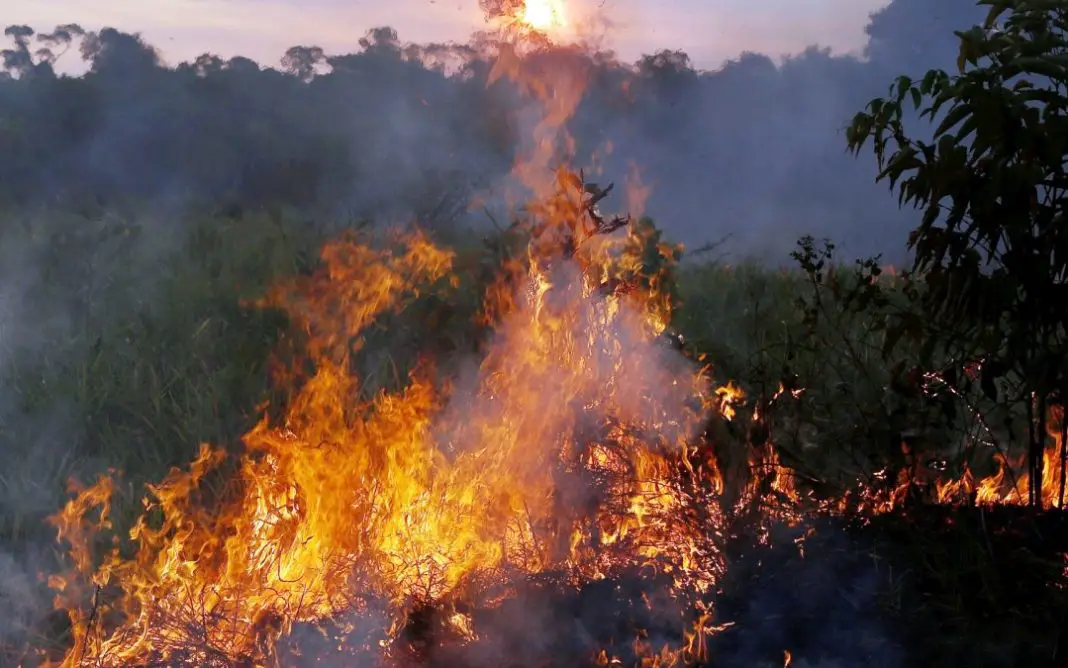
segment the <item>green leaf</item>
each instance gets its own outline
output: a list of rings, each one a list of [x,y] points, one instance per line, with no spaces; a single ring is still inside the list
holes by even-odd
[[[1022,57],[1013,60],[1008,66],[1017,68],[1021,72],[1029,72],[1045,76],[1056,81],[1064,81],[1066,74],[1066,67],[1043,57]]]
[[[998,18],[1008,11],[1013,3],[1005,0],[1000,0],[997,2],[992,3],[983,24],[984,28],[988,30],[994,28],[997,22]]]
[[[927,72],[921,82],[920,90],[923,95],[930,95],[936,92],[944,83],[948,78],[947,73],[942,70],[936,69],[932,69]]]
[[[964,121],[958,129],[954,136],[955,139],[958,143],[962,141],[976,129],[978,124],[975,117],[971,116]]]
[[[898,78],[897,83],[897,93],[896,97],[899,104],[905,98],[912,86],[912,78],[903,75]]]
[[[936,137],[944,135],[949,130],[962,121],[972,113],[972,106],[965,104],[961,104],[951,109],[946,116],[938,126],[934,133]]]

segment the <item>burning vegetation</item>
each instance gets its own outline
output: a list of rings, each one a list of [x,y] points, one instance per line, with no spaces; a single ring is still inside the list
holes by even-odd
[[[924,477],[906,447],[908,465],[842,494],[829,494],[786,468],[767,428],[768,412],[803,397],[805,388],[780,386],[767,400],[751,400],[733,381],[718,385],[706,360],[687,355],[671,325],[676,306],[671,280],[682,249],[663,242],[646,218],[606,217],[598,209],[609,193],[572,168],[566,123],[580,103],[585,74],[580,56],[518,44],[503,44],[492,79],[509,78],[540,106],[542,116],[513,172],[529,203],[479,274],[478,340],[472,350],[428,350],[392,386],[368,378],[369,359],[390,354],[367,344],[372,334],[424,298],[468,289],[471,269],[460,255],[420,231],[356,233],[325,245],[317,270],[277,283],[254,306],[286,313],[291,334],[278,353],[274,376],[281,399],[267,407],[237,454],[206,444],[195,461],[149,486],[140,515],[126,536],[116,534],[110,514],[117,473],[81,489],[52,520],[71,567],[48,581],[73,630],[62,666],[506,665],[702,665],[714,661],[708,643],[733,625],[716,601],[731,594],[724,582],[739,556],[739,537],[754,537],[753,550],[772,544],[780,528],[792,529],[790,542],[802,555],[818,519],[887,516],[918,495],[940,505],[1023,505],[1034,486],[1047,507],[1061,506],[1063,412],[1053,408],[1041,484],[1031,485],[1003,455],[994,476]],[[530,24],[553,21],[552,2],[525,8]],[[781,666],[797,665],[796,647],[771,647]]]
[[[522,253],[502,260],[479,315],[486,330],[477,357],[445,374],[432,358],[421,360],[402,389],[367,393],[357,371],[366,332],[425,293],[455,289],[456,255],[418,232],[354,236],[327,244],[316,272],[278,284],[256,306],[285,310],[300,338],[276,380],[291,393],[279,420],[266,417],[244,437],[244,452],[233,462],[222,449],[204,445],[196,461],[150,486],[143,513],[124,540],[115,538],[100,561],[101,540],[108,535],[113,476],[81,490],[53,520],[69,552],[72,571],[51,577],[57,606],[70,614],[74,638],[62,665],[299,665],[328,659],[401,665],[501,665],[509,644],[520,644],[515,606],[598,605],[599,623],[564,641],[550,640],[540,656],[512,658],[512,666],[588,661],[592,665],[693,665],[708,661],[707,638],[731,626],[712,606],[728,563],[723,546],[741,530],[766,536],[773,524],[797,525],[807,513],[876,515],[894,510],[919,484],[906,468],[895,486],[866,487],[832,501],[801,495],[770,442],[748,442],[744,458],[723,475],[709,423],[729,424],[745,409],[750,432],[763,420],[736,384],[714,385],[710,367],[682,355],[668,328],[674,305],[666,288],[679,249],[650,239],[647,227],[628,218],[605,219],[596,208],[607,192],[567,169],[558,169],[549,195],[534,204],[510,232],[527,241]],[[1004,466],[992,477],[932,481],[929,493],[937,503],[1021,504],[1027,483]],[[1059,476],[1058,422],[1053,422],[1042,491],[1052,506]],[[779,389],[771,403],[797,399],[804,391]],[[302,641],[313,627],[322,635],[319,642]]]
[[[697,440],[710,411],[727,411],[734,395],[712,390],[706,371],[663,344],[671,303],[661,294],[660,276],[643,274],[641,252],[654,252],[670,262],[673,247],[647,248],[639,227],[616,239],[603,234],[626,225],[626,219],[604,220],[593,208],[602,193],[563,169],[557,173],[558,194],[532,211],[528,255],[509,261],[507,285],[495,284],[486,308],[496,316],[482,357],[466,377],[438,379],[429,360],[415,372],[406,388],[360,401],[360,380],[353,371],[364,331],[422,291],[449,280],[453,256],[417,234],[377,242],[349,238],[326,246],[320,271],[277,287],[260,304],[284,309],[306,338],[299,367],[315,369],[296,389],[278,425],[265,419],[244,438],[246,452],[206,503],[205,482],[224,465],[224,452],[205,445],[195,463],[151,487],[144,514],[131,532],[132,557],[117,546],[102,564],[93,565],[87,510],[101,508],[104,529],[111,478],[83,491],[55,520],[62,538],[73,545],[79,572],[53,581],[75,622],[75,640],[67,665],[263,663],[272,657],[297,624],[334,619],[369,608],[384,611],[379,642],[347,647],[399,660],[433,618],[458,639],[477,634],[464,610],[490,606],[533,577],[568,588],[642,572],[663,584],[681,626],[698,623],[702,632],[712,613],[703,603],[724,568],[718,549],[718,471]]]

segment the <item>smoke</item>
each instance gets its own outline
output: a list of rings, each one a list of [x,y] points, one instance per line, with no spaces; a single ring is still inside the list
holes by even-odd
[[[354,603],[353,609],[323,623],[298,625],[277,647],[279,663],[297,668],[311,668],[315,666],[326,668],[370,668],[381,664],[382,644],[388,639],[388,631],[395,620],[388,607],[382,602],[369,599]]]
[[[52,534],[44,519],[62,505],[67,478],[73,474],[103,468],[85,446],[84,408],[73,393],[75,362],[88,354],[88,347],[79,335],[94,301],[107,287],[88,279],[84,262],[105,252],[108,243],[86,243],[94,229],[70,231],[68,218],[49,220],[30,215],[7,219],[8,225],[0,231],[0,353],[0,446],[4,453],[4,466],[0,478],[0,606],[5,612],[0,617],[0,664],[37,632],[51,608],[50,595],[40,575],[58,569]],[[65,254],[67,276],[58,276],[57,265]],[[78,248],[78,253],[64,253],[71,247]]]
[[[506,84],[485,85],[494,46],[488,34],[469,44],[408,44],[389,27],[369,31],[352,54],[326,54],[314,47],[293,47],[284,60],[288,75],[241,58],[223,60],[210,54],[167,69],[152,46],[137,37],[108,29],[88,34],[82,51],[90,71],[84,80],[49,79],[42,73],[0,83],[0,110],[21,133],[0,172],[5,197],[24,203],[71,202],[102,195],[109,202],[133,198],[181,211],[229,203],[252,207],[281,203],[342,225],[357,217],[388,221],[416,218],[436,224],[486,224],[480,211],[464,216],[464,205],[475,190],[492,192],[510,168],[517,142],[530,136],[520,100]],[[591,85],[572,125],[582,164],[610,142],[615,149],[602,165],[609,176],[627,173],[631,161],[641,166],[654,188],[648,210],[675,240],[694,246],[728,237],[731,254],[782,262],[798,236],[832,237],[846,253],[903,256],[905,235],[916,216],[898,211],[895,197],[874,182],[874,159],[847,155],[843,129],[871,96],[883,94],[896,76],[952,65],[956,47],[952,30],[968,27],[982,16],[971,0],[941,3],[937,11],[916,0],[897,0],[872,16],[867,49],[861,55],[837,55],[817,46],[777,61],[778,54],[745,53],[708,71],[699,71],[683,52],[664,50],[632,63],[620,63],[611,52],[591,51]]]
[[[793,529],[775,527],[770,546],[743,546],[744,553],[733,558],[716,609],[735,626],[712,638],[711,649],[717,667],[740,668],[756,665],[782,665],[783,652],[789,651],[793,660],[790,665],[817,668],[864,666],[899,668],[909,664],[900,636],[896,634],[885,604],[892,596],[904,596],[893,576],[893,567],[872,556],[874,551],[834,521],[814,521]]]
[[[12,552],[0,547],[0,604],[6,613],[0,618],[0,664],[7,665],[8,660],[17,657],[28,639],[40,630],[41,621],[51,609],[42,583],[33,574],[43,563],[50,563],[48,555],[42,554],[41,550]]]
[[[504,186],[516,154],[535,120],[513,86],[488,83],[488,45],[410,45],[391,30],[372,30],[352,54],[296,53],[292,68],[210,56],[168,67],[141,38],[106,28],[90,35],[82,52],[89,73],[79,78],[54,77],[44,65],[0,80],[0,204],[5,224],[0,249],[0,369],[3,373],[0,437],[8,464],[0,481],[0,514],[39,528],[42,515],[56,509],[67,474],[93,472],[120,445],[151,449],[160,437],[155,431],[102,433],[86,417],[143,425],[144,418],[96,388],[114,389],[106,383],[76,385],[93,374],[131,374],[124,331],[145,314],[190,306],[161,302],[157,288],[186,269],[170,256],[205,215],[225,211],[287,212],[286,233],[297,235],[322,226],[336,231],[356,219],[411,220],[447,229],[488,226],[483,213],[466,207],[474,191],[496,195]],[[773,54],[746,53],[710,71],[698,71],[683,54],[669,50],[623,64],[608,52],[588,53],[592,80],[569,127],[578,145],[577,163],[599,163],[606,178],[620,182],[635,164],[652,189],[643,206],[672,239],[694,246],[724,238],[733,257],[754,256],[781,263],[802,234],[833,238],[846,254],[884,253],[890,261],[903,259],[905,233],[917,219],[874,179],[874,159],[847,155],[843,128],[870,97],[882,94],[895,76],[953,64],[955,28],[965,28],[982,15],[971,0],[943,1],[935,13],[929,0],[896,0],[872,17],[869,48],[862,55],[835,55],[817,46],[777,62]],[[47,609],[33,572],[45,562],[44,529],[18,530],[0,540],[0,607],[13,611],[0,628],[0,643],[26,631],[24,622]],[[679,358],[627,344],[624,332],[614,331],[636,385],[661,391],[657,401],[670,406],[679,396],[656,379],[686,373]],[[780,625],[760,624],[761,614],[785,608],[781,587],[756,595],[738,617],[751,642],[780,643]],[[523,637],[519,651],[543,652],[539,639],[560,626],[555,607],[543,607],[540,615],[512,617],[502,635]],[[862,651],[846,636],[855,616],[842,606],[804,631],[821,647],[841,644]],[[798,573],[817,588],[797,604],[813,616],[836,597],[836,581],[827,565]],[[647,397],[629,388],[618,388],[627,413],[640,414]],[[845,576],[846,584],[869,596],[872,576],[861,572]],[[198,280],[221,282],[221,271],[206,261]],[[103,348],[115,363],[104,370],[87,364]],[[320,74],[306,81],[302,57]],[[861,654],[826,655],[847,664]],[[456,401],[456,420],[472,407]],[[591,633],[579,614],[574,627]],[[117,325],[86,328],[87,321]],[[41,387],[60,379],[63,388]]]
[[[86,462],[75,462],[69,437],[75,430],[62,413],[63,407],[56,405],[51,420],[29,419],[5,407],[2,418],[5,424],[4,437],[25,440],[6,450],[4,470],[0,477],[0,607],[4,612],[0,617],[0,665],[19,665],[18,660],[32,639],[40,637],[45,625],[55,622],[51,602],[51,594],[42,575],[60,570],[60,564],[50,531],[44,520],[62,503],[61,491],[67,477]],[[11,428],[12,423],[18,426],[17,432]]]

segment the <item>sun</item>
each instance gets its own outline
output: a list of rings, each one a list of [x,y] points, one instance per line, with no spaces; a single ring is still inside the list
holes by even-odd
[[[564,9],[563,0],[526,0],[522,16],[523,22],[536,30],[543,32],[566,26],[566,19]]]

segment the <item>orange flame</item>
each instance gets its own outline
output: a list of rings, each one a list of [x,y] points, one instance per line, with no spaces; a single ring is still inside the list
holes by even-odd
[[[537,31],[547,32],[555,28],[566,27],[568,23],[565,11],[564,3],[560,0],[526,0],[523,7],[522,21]]]
[[[725,523],[722,478],[714,456],[694,450],[709,414],[736,421],[747,397],[735,383],[712,389],[708,372],[661,344],[674,312],[666,274],[680,253],[638,224],[610,237],[590,207],[587,186],[571,167],[575,147],[566,128],[582,97],[591,65],[576,48],[526,52],[505,44],[490,79],[510,79],[541,106],[540,120],[512,172],[532,195],[524,217],[514,230],[528,242],[526,256],[507,259],[485,292],[477,323],[492,331],[482,354],[464,374],[442,381],[431,360],[422,360],[400,389],[385,389],[357,371],[368,357],[391,354],[368,344],[368,331],[387,316],[396,317],[427,292],[459,286],[454,254],[419,233],[345,237],[323,247],[319,271],[274,285],[256,305],[285,311],[300,340],[291,341],[299,355],[276,378],[289,395],[281,419],[265,416],[246,434],[237,457],[205,444],[187,470],[175,469],[148,490],[143,512],[125,538],[102,551],[98,541],[112,530],[109,512],[115,485],[112,476],[79,490],[52,520],[68,549],[71,571],[51,578],[57,608],[68,611],[74,632],[63,666],[192,665],[263,665],[277,660],[278,645],[299,624],[338,618],[375,604],[388,610],[382,656],[386,657],[412,609],[476,598],[492,604],[487,585],[552,570],[574,586],[639,567],[667,577],[672,595],[693,599],[712,590],[726,568],[719,543]],[[795,521],[800,497],[772,444],[747,449],[748,481],[730,513],[760,507],[769,519]],[[681,646],[654,647],[639,635],[632,648],[645,666],[673,666],[707,659],[707,637],[725,628],[704,604],[691,606],[697,619]],[[478,641],[469,616],[452,610],[445,624],[466,642]],[[628,201],[641,207],[649,193],[633,173]],[[621,661],[602,651],[595,659],[606,666]],[[649,270],[650,255],[667,270]]]
[[[506,47],[493,73],[521,83],[545,108],[531,149],[513,170],[536,196],[528,212],[529,251],[525,260],[509,262],[488,293],[481,318],[495,330],[484,357],[470,375],[442,385],[426,361],[399,392],[366,387],[354,368],[365,351],[367,329],[387,313],[398,313],[433,285],[457,284],[452,255],[419,234],[373,240],[350,237],[325,246],[319,272],[274,286],[258,305],[284,310],[306,339],[302,357],[280,379],[293,391],[280,424],[265,418],[243,438],[245,450],[235,462],[207,445],[187,471],[175,470],[150,490],[144,513],[129,534],[133,557],[116,548],[94,567],[91,542],[106,524],[86,525],[87,512],[100,506],[105,517],[111,489],[108,479],[76,496],[54,520],[71,549],[75,571],[57,583],[85,580],[112,588],[109,601],[94,600],[89,613],[83,597],[57,597],[57,605],[70,611],[77,641],[62,664],[112,666],[151,663],[204,666],[223,659],[248,663],[266,662],[295,624],[336,617],[371,601],[384,601],[391,612],[393,636],[411,608],[464,596],[474,583],[549,570],[567,572],[575,582],[603,578],[620,569],[645,566],[669,575],[677,592],[707,592],[721,573],[722,561],[715,543],[716,510],[693,474],[689,451],[708,410],[717,403],[705,372],[658,343],[672,312],[662,279],[642,274],[646,240],[639,229],[617,239],[599,236],[585,201],[584,185],[565,166],[572,150],[564,125],[578,104],[587,73],[573,54],[523,58]],[[604,292],[605,282],[617,278],[630,289]],[[674,260],[675,249],[659,245],[665,264]],[[690,506],[702,508],[702,521],[687,520]],[[467,634],[463,615],[451,624]],[[708,632],[704,620],[691,645]],[[209,479],[226,483],[212,491]]]
[[[403,296],[419,292],[416,278],[435,281],[444,275],[450,256],[415,236],[401,250],[387,253],[344,240],[325,248],[323,271],[276,287],[262,303],[282,307],[309,336],[308,354],[317,371],[292,398],[283,425],[271,425],[266,418],[244,437],[246,448],[230,490],[205,505],[203,482],[224,463],[224,452],[206,446],[188,471],[175,471],[150,490],[152,499],[129,536],[136,548],[133,560],[113,552],[99,568],[91,569],[84,517],[89,507],[108,504],[108,479],[75,497],[56,519],[62,538],[72,544],[77,570],[95,582],[114,582],[122,592],[108,612],[124,621],[108,631],[75,614],[79,647],[67,656],[65,665],[126,665],[143,662],[207,663],[213,655],[257,658],[298,622],[338,615],[363,596],[385,598],[400,615],[414,603],[445,600],[473,576],[509,569],[528,572],[565,568],[583,579],[600,578],[627,564],[662,564],[680,587],[706,589],[715,581],[719,560],[704,530],[681,531],[677,520],[690,494],[676,475],[674,461],[682,460],[711,398],[701,371],[669,358],[655,342],[660,329],[657,300],[639,296],[595,298],[590,257],[543,268],[533,261],[512,310],[497,324],[495,341],[467,389],[440,390],[425,369],[401,393],[379,393],[370,405],[355,403],[360,381],[349,371],[362,332],[378,314],[403,307]]]
[[[995,473],[977,480],[968,468],[958,480],[940,480],[935,482],[935,498],[940,503],[951,503],[970,502],[983,506],[1002,505],[1027,505],[1030,486],[1030,475],[1026,472],[1017,472],[1023,466],[1010,464],[1006,456],[998,452],[995,457],[998,468]],[[1059,405],[1049,408],[1050,419],[1047,424],[1047,444],[1043,451],[1041,480],[1037,487],[1042,506],[1046,508],[1057,508],[1061,507],[1060,484],[1064,463],[1061,458],[1062,448],[1061,423],[1063,419],[1063,410]]]

